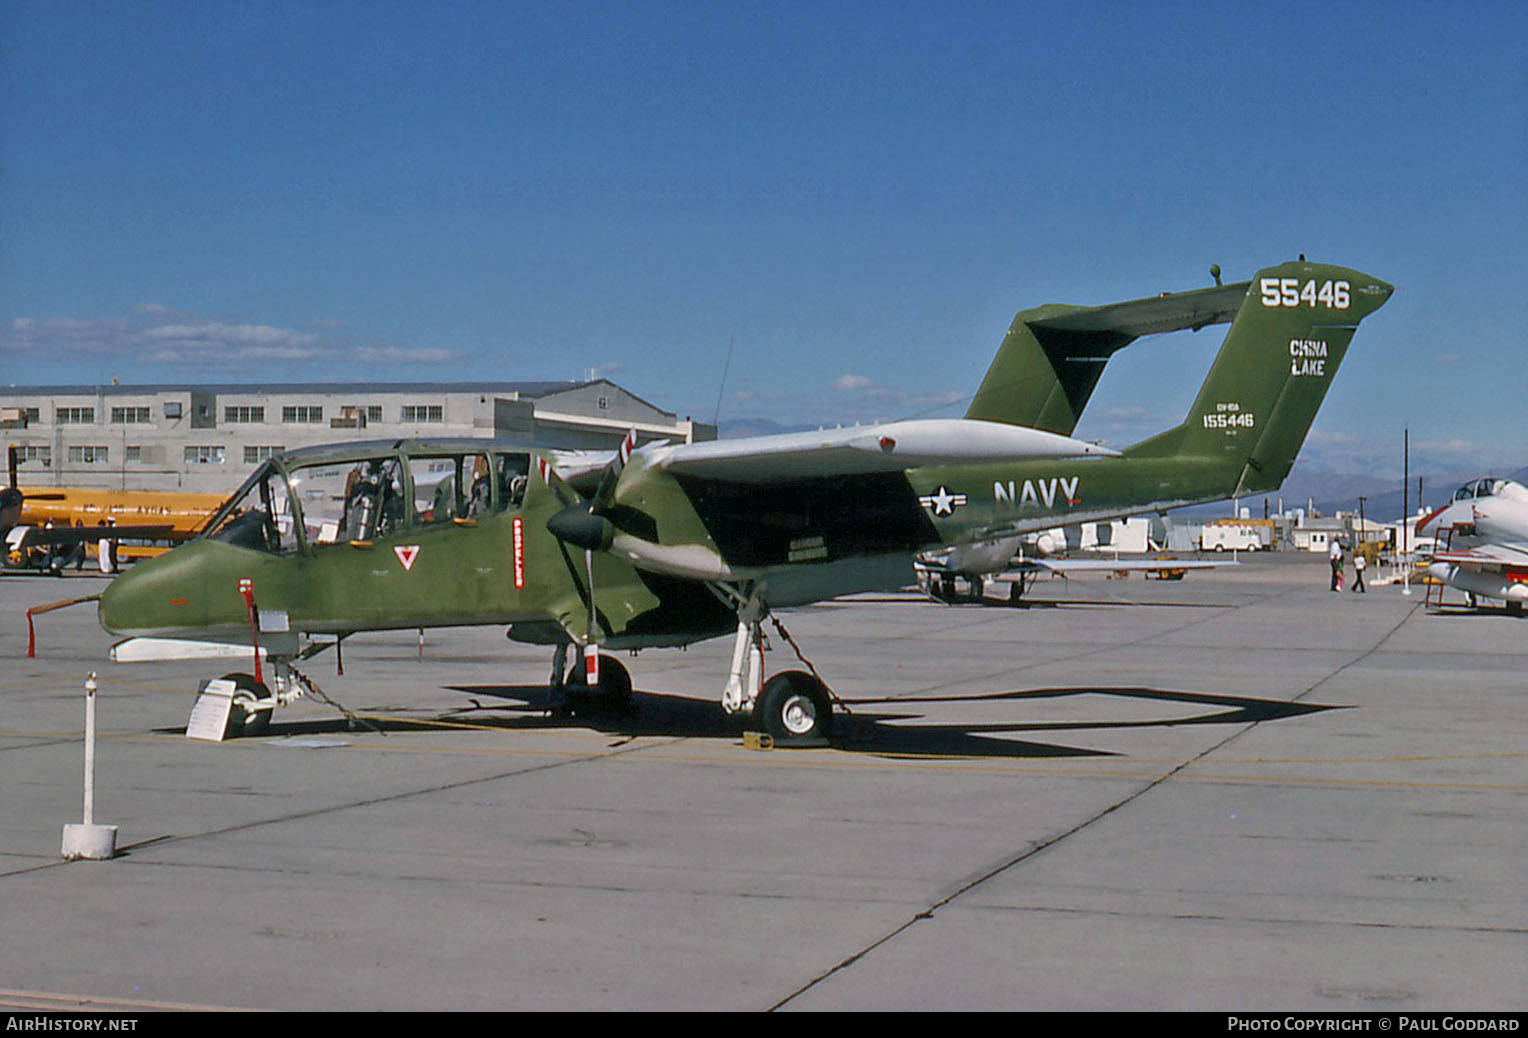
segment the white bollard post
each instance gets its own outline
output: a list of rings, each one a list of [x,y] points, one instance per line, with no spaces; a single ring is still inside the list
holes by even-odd
[[[68,824],[64,825],[61,853],[66,860],[106,860],[114,857],[117,826],[94,824],[93,816],[96,722],[96,675],[91,671],[86,682],[84,799],[82,824]]]

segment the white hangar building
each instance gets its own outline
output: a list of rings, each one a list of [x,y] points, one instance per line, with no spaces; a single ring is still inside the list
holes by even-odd
[[[582,382],[378,383],[294,383],[185,386],[141,385],[0,387],[0,433],[19,450],[19,483],[32,486],[65,486],[228,493],[237,488],[260,460],[285,449],[347,440],[461,436],[504,439],[528,445],[568,449],[611,449],[634,427],[641,443],[659,440],[686,442],[715,439],[715,427],[665,412],[607,379]]]

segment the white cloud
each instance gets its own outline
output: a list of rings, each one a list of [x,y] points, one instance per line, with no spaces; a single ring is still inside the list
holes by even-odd
[[[172,341],[202,344],[219,344],[239,346],[277,347],[287,350],[309,346],[316,342],[318,337],[314,333],[301,332],[264,325],[232,325],[217,321],[205,321],[198,324],[178,324],[154,326],[143,331],[143,337],[151,341]]]
[[[356,348],[355,353],[360,360],[371,362],[400,363],[442,363],[458,361],[464,359],[458,352],[446,348],[434,347],[411,348],[395,346],[361,346]]]
[[[410,347],[382,341],[358,342],[341,334],[343,322],[327,319],[315,320],[302,330],[255,322],[236,322],[183,312],[159,303],[141,303],[124,316],[104,318],[14,318],[0,334],[0,353],[18,358],[33,373],[79,369],[85,379],[99,377],[105,364],[113,374],[124,373],[124,364],[133,370],[133,381],[150,381],[171,377],[189,380],[235,377],[333,377],[335,371],[376,378],[378,365],[440,365],[464,361],[460,352],[444,347]],[[36,381],[64,381],[74,376],[45,373]]]

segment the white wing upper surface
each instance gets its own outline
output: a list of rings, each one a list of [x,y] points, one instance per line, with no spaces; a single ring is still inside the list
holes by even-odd
[[[914,468],[1022,460],[1116,456],[1116,452],[1098,445],[1025,427],[972,419],[929,419],[893,422],[866,426],[643,448],[650,465],[675,473],[721,480],[762,481],[899,471]]]

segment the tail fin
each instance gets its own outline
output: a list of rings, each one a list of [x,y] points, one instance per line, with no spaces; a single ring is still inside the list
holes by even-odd
[[[1226,466],[1230,496],[1278,489],[1289,472],[1360,321],[1380,307],[1392,294],[1394,286],[1352,269],[1306,262],[1302,259],[1259,271],[1242,299],[1231,328],[1184,424],[1124,450],[1126,458],[1180,458]]]
[[[1241,283],[1097,307],[1050,304],[1018,312],[965,417],[1027,426],[1070,436],[1111,355],[1143,335],[1192,328],[1229,321],[1245,296],[1247,284]]]

